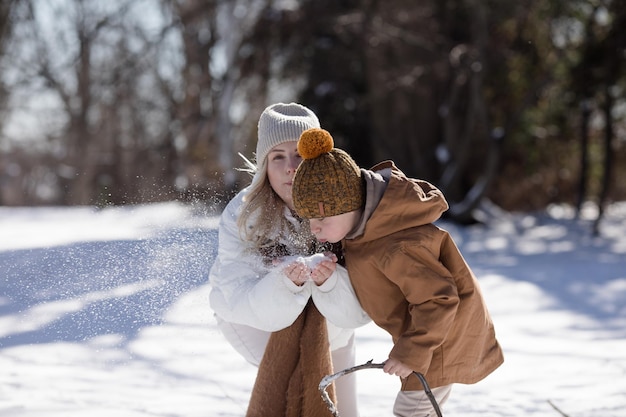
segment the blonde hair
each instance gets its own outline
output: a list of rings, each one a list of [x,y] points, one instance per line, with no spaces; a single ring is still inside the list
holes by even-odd
[[[310,244],[315,240],[307,224],[298,229],[285,217],[284,212],[287,206],[280,196],[273,190],[267,175],[267,157],[262,161],[260,167],[255,165],[240,154],[244,160],[247,167],[242,169],[254,175],[247,194],[243,200],[240,216],[237,221],[241,237],[250,242],[255,249],[261,250],[267,247],[274,245],[280,241],[286,241],[304,253],[310,250]]]

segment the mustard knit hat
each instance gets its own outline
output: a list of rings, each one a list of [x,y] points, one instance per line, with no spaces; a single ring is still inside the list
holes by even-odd
[[[303,131],[312,128],[319,128],[320,124],[318,118],[311,110],[306,107],[296,103],[278,103],[269,106],[264,110],[260,117],[258,124],[258,138],[255,155],[257,166],[261,166],[267,154],[273,147],[286,142],[297,141]]]
[[[292,192],[294,206],[297,214],[303,218],[317,218],[333,216],[359,209],[364,205],[364,188],[361,177],[361,170],[352,158],[344,151],[334,147],[333,137],[325,129],[313,128],[303,132],[298,142],[298,151],[303,160],[297,170],[293,181]]]

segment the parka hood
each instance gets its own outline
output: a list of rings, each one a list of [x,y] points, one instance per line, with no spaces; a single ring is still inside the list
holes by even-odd
[[[423,180],[409,178],[390,161],[385,161],[376,165],[370,170],[364,170],[364,178],[366,190],[366,203],[361,220],[355,229],[346,237],[355,241],[366,242],[392,234],[398,231],[435,222],[448,208],[448,203],[440,190],[428,182]]]

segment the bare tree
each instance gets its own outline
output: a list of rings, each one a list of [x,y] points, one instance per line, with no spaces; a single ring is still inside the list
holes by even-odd
[[[15,72],[21,75],[13,82],[17,89],[27,89],[40,96],[51,97],[55,102],[49,120],[55,120],[54,129],[44,130],[43,119],[39,141],[46,144],[46,152],[53,157],[51,169],[55,177],[58,196],[51,201],[62,204],[104,204],[176,198],[173,184],[176,173],[172,162],[174,158],[171,101],[160,87],[159,48],[163,39],[162,32],[151,35],[145,25],[140,22],[132,1],[101,4],[80,0],[50,5],[24,0],[25,21],[20,24],[16,52],[12,62]],[[56,21],[55,25],[45,24],[50,18]],[[40,164],[48,158],[40,158]]]
[[[181,156],[188,185],[187,193],[192,196],[199,194],[217,205],[225,203],[232,192],[237,191],[241,184],[249,180],[234,168],[244,165],[236,155],[240,152],[253,159],[256,140],[256,123],[261,112],[272,100],[297,101],[303,74],[291,71],[289,58],[300,45],[285,40],[299,31],[301,8],[290,9],[268,0],[235,0],[231,1],[165,0],[164,4],[171,8],[177,28],[182,35],[183,65],[181,78],[184,92],[177,113],[185,146]]]
[[[175,198],[220,200],[223,195],[236,190],[243,175],[234,169],[240,162],[234,156],[241,151],[253,158],[257,116],[267,104],[271,81],[281,77],[270,50],[276,50],[276,32],[267,29],[275,15],[271,2],[265,0],[249,1],[210,2],[193,0],[154,0],[157,26],[150,32],[142,22],[134,1],[122,0],[105,5],[79,0],[51,5],[24,0],[25,19],[15,40],[19,50],[36,50],[33,54],[17,54],[12,63],[20,77],[13,85],[54,99],[55,129],[42,129],[40,140],[45,139],[47,155],[52,155],[53,186],[59,194],[54,201],[61,204],[122,203]],[[49,25],[42,23],[50,16],[61,24]]]
[[[626,37],[622,29],[626,21],[626,13],[620,2],[599,2],[594,4],[584,21],[583,40],[580,47],[580,59],[572,69],[572,88],[581,104],[580,165],[576,211],[578,217],[584,202],[589,199],[590,167],[591,161],[589,157],[592,141],[589,122],[595,108],[603,120],[602,143],[603,158],[602,157],[597,200],[598,214],[592,226],[592,233],[598,236],[600,223],[610,196],[615,168],[615,151],[614,147],[616,116],[615,109],[620,98],[619,91],[623,100],[623,85],[625,78],[625,67],[620,52],[626,51]],[[606,13],[613,17],[608,25],[602,17]]]
[[[22,117],[24,129],[4,130],[3,147],[16,156],[0,161],[4,170],[23,177],[23,181],[4,173],[3,184],[22,190],[19,201],[64,204],[116,204],[177,198],[202,199],[220,205],[248,179],[234,168],[242,165],[237,152],[253,157],[258,116],[267,104],[277,101],[300,101],[313,109],[333,135],[338,146],[347,149],[364,167],[390,157],[409,175],[432,181],[443,189],[451,203],[450,215],[460,221],[472,221],[471,214],[486,194],[517,207],[530,208],[559,196],[551,191],[560,185],[561,161],[532,133],[554,123],[564,149],[571,149],[567,127],[569,88],[557,75],[568,73],[582,49],[570,41],[557,48],[553,42],[560,27],[584,1],[524,2],[525,8],[476,0],[425,1],[418,4],[409,0],[309,0],[297,2],[230,0],[117,0],[110,2],[13,0],[10,45],[0,59],[0,75],[9,94],[8,111]],[[581,63],[583,81],[601,70],[606,76],[587,97],[607,115],[623,103],[623,69],[617,49],[623,48],[619,2],[595,2],[596,7],[606,9],[613,20],[595,28],[599,40]],[[617,158],[608,158],[602,200],[608,200],[611,172],[621,169]],[[3,121],[14,127],[16,118],[5,112]],[[611,125],[609,145],[621,127]],[[541,191],[530,193],[541,179]],[[533,168],[535,178],[523,178]],[[517,183],[512,193],[508,181]]]

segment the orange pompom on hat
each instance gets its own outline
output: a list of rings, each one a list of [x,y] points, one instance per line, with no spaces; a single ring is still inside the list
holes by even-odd
[[[365,202],[363,185],[360,168],[350,156],[344,151],[334,147],[334,140],[328,131],[317,128],[311,128],[302,133],[297,145],[298,151],[303,160],[297,169],[293,182],[292,191],[294,206],[297,214],[304,219],[328,217],[342,214],[362,208]]]

